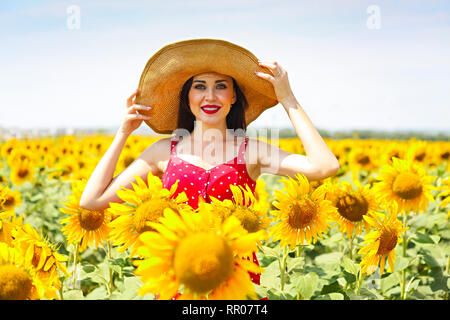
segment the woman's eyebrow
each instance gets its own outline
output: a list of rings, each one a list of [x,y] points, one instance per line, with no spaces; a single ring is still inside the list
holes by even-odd
[[[195,80],[193,82],[207,83],[206,82],[205,80]],[[218,83],[221,82],[225,82],[228,80],[223,79],[221,80],[217,80],[214,82]]]

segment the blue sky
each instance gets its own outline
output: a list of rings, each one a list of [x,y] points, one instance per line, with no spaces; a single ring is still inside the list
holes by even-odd
[[[0,128],[118,128],[123,115],[126,99],[137,87],[141,72],[150,56],[167,43],[192,38],[214,38],[227,40],[247,48],[262,60],[276,60],[288,71],[292,89],[301,105],[317,128],[331,130],[369,129],[392,130],[427,130],[450,131],[450,5],[448,1],[335,1],[331,0],[303,1],[234,0],[220,1],[108,1],[104,0],[14,1],[0,1]],[[292,127],[290,120],[280,104],[263,113],[251,126]],[[80,29],[70,29],[67,23],[72,15],[66,11],[72,4],[80,9]],[[375,18],[379,29],[369,28],[367,22]],[[376,18],[369,9],[372,5],[380,12]]]

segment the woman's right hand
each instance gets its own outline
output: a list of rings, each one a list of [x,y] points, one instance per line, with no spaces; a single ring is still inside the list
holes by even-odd
[[[139,114],[139,110],[147,111],[151,109],[150,107],[134,104],[136,96],[139,92],[138,88],[127,100],[127,108],[119,131],[123,134],[128,136],[142,124],[142,121],[151,119],[151,117],[145,115]]]

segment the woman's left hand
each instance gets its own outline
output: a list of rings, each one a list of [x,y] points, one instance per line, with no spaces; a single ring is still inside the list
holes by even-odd
[[[290,86],[288,78],[287,71],[282,68],[276,61],[258,61],[260,66],[268,69],[273,74],[268,74],[255,71],[255,74],[261,78],[268,81],[273,85],[277,98],[277,100],[281,103],[290,99],[294,98],[294,96]]]

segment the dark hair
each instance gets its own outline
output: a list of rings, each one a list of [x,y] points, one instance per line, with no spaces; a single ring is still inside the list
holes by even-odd
[[[245,111],[248,107],[248,103],[246,98],[242,91],[241,91],[234,78],[232,78],[234,88],[236,95],[236,100],[234,104],[232,104],[231,108],[226,118],[227,129],[231,129],[236,130],[241,129],[245,131],[247,126],[245,120]],[[178,115],[178,120],[177,129],[187,129],[191,134],[194,128],[195,115],[191,112],[189,104],[189,94],[193,81],[193,76],[184,83],[184,84],[180,93],[180,103]]]

